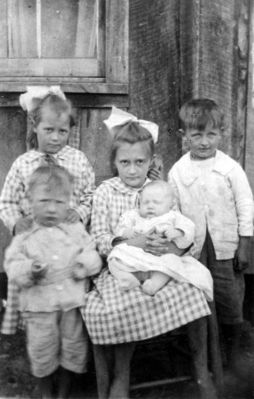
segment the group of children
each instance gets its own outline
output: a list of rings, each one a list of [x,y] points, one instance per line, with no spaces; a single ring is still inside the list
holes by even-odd
[[[27,346],[33,374],[38,378],[43,398],[51,398],[55,394],[60,398],[68,397],[70,391],[71,373],[85,373],[88,348],[88,335],[92,341],[98,385],[99,398],[128,398],[130,363],[134,349],[134,342],[157,336],[210,314],[208,302],[214,298],[219,322],[229,343],[228,356],[232,359],[243,319],[242,312],[244,289],[242,270],[247,266],[248,245],[253,232],[253,197],[247,178],[241,166],[218,149],[223,129],[223,116],[216,103],[208,99],[191,100],[182,106],[180,116],[189,150],[169,171],[168,182],[157,180],[152,182],[148,177],[158,136],[158,126],[151,122],[140,120],[128,113],[113,107],[111,115],[105,122],[112,139],[111,164],[114,177],[103,182],[95,190],[94,173],[85,155],[67,144],[74,121],[71,105],[57,86],[45,89],[31,88],[21,97],[21,105],[28,113],[31,123],[31,131],[28,136],[29,150],[15,161],[7,175],[0,199],[0,217],[15,236],[5,255],[4,267],[8,276],[8,298],[2,332],[6,333],[15,332],[17,309],[21,312],[27,335]],[[85,229],[90,220],[89,232]]]

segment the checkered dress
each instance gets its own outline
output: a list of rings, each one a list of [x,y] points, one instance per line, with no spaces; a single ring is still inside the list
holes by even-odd
[[[8,228],[12,231],[18,219],[22,216],[28,216],[30,213],[30,209],[26,194],[29,178],[35,169],[45,162],[44,157],[46,155],[35,150],[30,150],[17,158],[14,162],[6,178],[0,199],[0,217]],[[85,224],[89,221],[91,212],[91,206],[95,179],[93,170],[84,153],[67,145],[54,156],[56,163],[64,167],[71,173],[74,178],[74,187],[72,196],[70,202],[70,207],[76,210]],[[1,332],[5,334],[15,334],[17,327],[19,318],[18,313],[18,290],[15,284],[9,282],[8,287],[8,293],[7,306],[3,322],[1,328]]]
[[[188,284],[181,284],[171,279],[167,285],[154,296],[145,295],[140,287],[124,292],[120,291],[118,284],[106,267],[94,281],[94,287],[86,297],[86,304],[82,310],[83,317],[93,344],[117,344],[147,339],[174,329],[211,313],[203,293],[196,288]],[[91,232],[95,237],[100,254],[106,256],[112,248],[111,242],[115,237],[114,232],[121,214],[137,205],[139,194],[138,189],[132,189],[124,185],[119,178],[112,178],[102,183],[97,189],[94,196],[92,213]]]

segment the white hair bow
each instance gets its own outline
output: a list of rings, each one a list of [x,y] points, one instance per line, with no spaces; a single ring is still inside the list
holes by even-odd
[[[108,129],[111,134],[114,138],[115,132],[114,128],[117,127],[121,126],[125,124],[130,121],[133,121],[138,123],[144,128],[149,131],[153,139],[154,143],[156,143],[158,139],[158,134],[159,128],[157,124],[153,122],[148,121],[139,119],[133,115],[114,106],[113,105],[112,110],[112,111],[108,119],[104,120],[104,122]]]
[[[53,94],[65,100],[66,98],[60,87],[61,86],[28,86],[27,89],[26,93],[20,95],[19,101],[21,106],[23,110],[29,112],[33,110],[37,105],[37,100],[41,100],[47,96],[49,94]]]

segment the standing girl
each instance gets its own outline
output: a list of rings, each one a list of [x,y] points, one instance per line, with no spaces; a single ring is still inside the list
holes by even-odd
[[[122,292],[117,281],[109,272],[106,266],[98,278],[94,278],[94,289],[88,294],[86,304],[83,311],[83,316],[90,336],[93,343],[99,398],[128,398],[130,363],[134,349],[134,341],[140,341],[166,332],[197,319],[202,318],[210,313],[208,305],[202,292],[188,284],[180,284],[171,279],[155,296],[146,295],[139,286],[127,292]],[[111,164],[116,176],[103,182],[97,189],[94,194],[91,224],[91,232],[95,237],[100,255],[106,257],[112,249],[120,240],[115,234],[116,227],[122,213],[137,206],[139,194],[147,180],[146,176],[154,153],[154,143],[157,139],[158,129],[157,125],[146,121],[139,120],[132,115],[114,108],[110,117],[105,123],[113,137],[111,156]],[[139,236],[126,241],[130,244],[147,249],[145,242],[149,242],[153,253],[160,254],[168,252],[164,239],[159,240],[152,234],[148,236]],[[205,365],[202,370],[201,385],[208,384],[204,398],[214,398],[214,391]],[[202,348],[204,365],[205,363],[205,342],[199,342],[198,348]],[[204,332],[205,324],[201,320],[198,329]],[[205,332],[203,336],[205,341]]]
[[[20,97],[20,104],[27,113],[31,123],[31,129],[28,135],[29,150],[16,159],[7,175],[0,198],[0,217],[11,232],[16,234],[29,228],[32,223],[30,204],[26,195],[30,176],[37,167],[43,164],[55,163],[66,168],[74,178],[74,182],[68,210],[67,221],[72,222],[80,220],[86,225],[90,218],[92,197],[95,179],[93,170],[83,152],[69,146],[68,141],[74,122],[71,104],[57,85],[50,87],[30,87],[27,92]],[[17,319],[17,299],[17,288],[12,283],[9,287],[7,306],[1,332],[11,334],[16,331]]]

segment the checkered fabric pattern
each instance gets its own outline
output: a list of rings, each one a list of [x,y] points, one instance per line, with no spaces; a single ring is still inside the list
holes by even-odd
[[[154,296],[145,295],[139,287],[126,292],[120,291],[118,284],[106,267],[98,277],[94,279],[94,287],[86,298],[86,304],[82,310],[83,317],[90,335],[93,344],[115,344],[143,340],[167,332],[192,321],[210,314],[209,308],[204,295],[200,290],[188,284],[181,284],[172,280]],[[91,231],[96,241],[101,255],[108,255],[111,249],[111,244],[120,215],[137,204],[139,195],[138,190],[130,189],[117,177],[105,181],[97,189],[94,196],[92,215]]]
[[[105,268],[98,278],[94,280],[95,288],[87,295],[85,307],[82,310],[82,314],[91,339],[94,344],[117,344],[128,342],[143,340],[168,332],[199,318],[206,316],[210,314],[210,310],[202,291],[186,283],[181,284],[172,279],[164,288],[157,292],[155,296],[150,296],[143,293],[140,287],[124,292],[120,291],[117,281]]]
[[[94,237],[100,254],[103,256],[107,256],[112,248],[111,242],[116,236],[114,233],[118,224],[120,216],[127,210],[134,208],[138,205],[139,195],[140,189],[133,189],[127,186],[121,181],[119,177],[115,177],[105,181],[97,188],[94,194],[91,221],[91,233]]]
[[[36,150],[30,150],[16,159],[7,175],[0,198],[0,217],[8,228],[12,232],[16,222],[21,216],[26,216],[30,214],[30,207],[25,195],[28,185],[29,177],[36,168],[42,164],[44,155]],[[64,167],[74,176],[74,187],[73,194],[70,201],[70,207],[76,210],[85,224],[89,221],[91,210],[92,197],[95,186],[95,179],[93,170],[84,153],[67,145],[54,156],[56,163]]]
[[[22,326],[22,323],[20,317],[19,319],[19,314],[18,307],[19,309],[18,294],[18,287],[13,283],[8,282],[8,300],[1,327],[1,333],[9,335],[10,334],[15,334],[19,325]]]
[[[18,157],[13,164],[6,178],[0,199],[0,217],[8,228],[12,232],[16,222],[21,216],[26,216],[30,214],[30,207],[25,195],[28,185],[29,177],[36,168],[45,162],[43,154],[35,150],[31,150]],[[74,178],[74,188],[70,203],[70,207],[75,209],[79,214],[85,225],[90,219],[93,192],[95,187],[95,179],[93,170],[88,161],[84,153],[69,146],[65,146],[61,151],[54,155],[56,161],[59,165],[64,167],[71,173]],[[6,311],[1,327],[1,331],[6,334],[14,334],[18,325],[18,291],[14,284],[8,284],[8,295]]]

